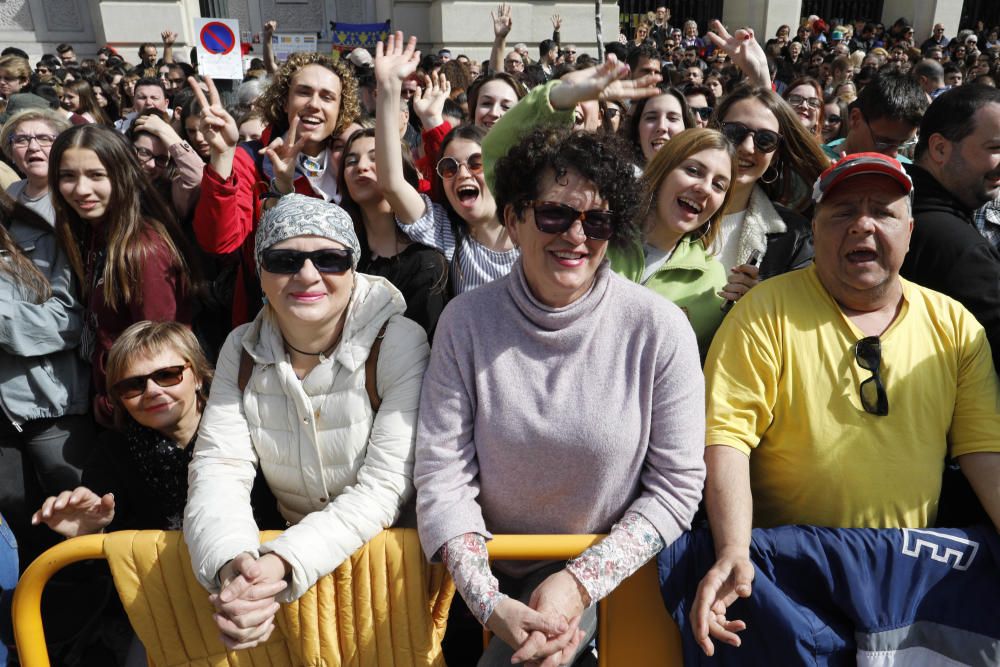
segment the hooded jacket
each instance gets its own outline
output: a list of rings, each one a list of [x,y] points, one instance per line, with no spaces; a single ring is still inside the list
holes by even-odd
[[[908,251],[900,271],[904,278],[954,298],[967,308],[983,326],[990,344],[995,368],[1000,368],[1000,253],[974,227],[973,210],[966,207],[943,186],[926,169],[910,164],[907,169],[914,183],[914,197],[913,208],[914,226]]]
[[[402,316],[406,306],[400,292],[385,279],[357,273],[341,340],[329,358],[321,355],[319,364],[300,381],[288,362],[280,329],[270,308],[263,309],[253,321],[234,330],[222,350],[210,396],[202,420],[189,473],[189,492],[183,528],[197,579],[210,591],[219,590],[218,570],[243,550],[258,555],[273,551],[291,565],[292,583],[278,599],[285,602],[299,598],[320,578],[334,570],[357,549],[397,519],[401,507],[413,493],[412,471],[417,412],[422,379],[430,353],[422,327]],[[290,527],[276,539],[261,546],[250,503],[250,491],[258,464]],[[380,328],[389,321],[378,355],[376,389],[383,402],[374,415],[365,387],[365,363]],[[239,392],[238,379],[241,349],[254,360],[254,369],[244,392]]]
[[[40,418],[52,418],[70,414],[85,414],[89,405],[89,370],[79,357],[77,350],[83,328],[83,308],[75,297],[76,283],[67,257],[60,247],[53,230],[39,217],[36,224],[18,219],[11,220],[9,232],[13,240],[49,281],[53,295],[41,304],[35,304],[23,288],[6,273],[0,271],[0,405],[4,418],[19,430],[23,422]],[[0,252],[0,262],[10,261]]]

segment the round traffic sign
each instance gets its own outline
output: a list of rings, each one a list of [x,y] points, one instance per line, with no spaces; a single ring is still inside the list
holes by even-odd
[[[210,22],[205,25],[200,32],[199,40],[204,49],[210,53],[224,55],[232,51],[236,43],[236,38],[233,32],[226,24],[219,22]]]

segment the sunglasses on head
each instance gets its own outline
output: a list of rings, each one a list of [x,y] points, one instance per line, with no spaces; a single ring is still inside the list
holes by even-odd
[[[724,122],[722,125],[722,132],[734,145],[738,146],[742,144],[748,135],[752,135],[753,142],[757,150],[763,153],[769,153],[775,151],[780,145],[782,137],[779,133],[771,130],[749,128],[745,124],[737,122]]]
[[[138,397],[145,392],[148,381],[152,380],[160,387],[176,386],[182,382],[185,369],[190,368],[190,363],[181,365],[166,367],[145,375],[129,377],[114,384],[112,390],[119,398],[128,399]]]
[[[299,272],[308,258],[319,273],[342,273],[352,268],[352,251],[348,249],[336,248],[326,248],[309,252],[289,249],[269,249],[262,252],[261,257],[261,267],[269,273],[293,275]]]
[[[444,157],[438,163],[436,169],[438,175],[443,179],[452,179],[457,175],[462,165],[466,166],[471,175],[476,175],[481,174],[483,170],[483,162],[481,154],[477,153],[470,156],[467,162],[461,162],[451,157]]]
[[[713,112],[713,107],[709,106],[700,107],[696,107],[692,106],[691,111],[697,115],[703,120],[708,120]]]
[[[562,203],[547,201],[527,201],[522,205],[526,208],[531,208],[534,212],[535,223],[540,232],[551,234],[562,234],[569,230],[578,219],[581,223],[582,228],[587,238],[598,240],[609,240],[614,233],[613,216],[612,211],[596,209],[585,211],[581,211]]]

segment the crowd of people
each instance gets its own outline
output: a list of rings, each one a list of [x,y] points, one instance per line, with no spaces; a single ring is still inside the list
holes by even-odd
[[[0,149],[0,408],[0,634],[9,645],[9,598],[17,573],[56,539],[125,528],[183,530],[197,579],[207,589],[223,644],[236,651],[268,640],[281,604],[297,599],[386,527],[416,525],[427,559],[444,562],[458,589],[446,651],[452,664],[591,664],[597,603],[639,568],[698,530],[710,532],[715,556],[692,576],[683,639],[708,655],[739,646],[749,630],[733,604],[754,594],[756,528],[796,525],[883,530],[1000,523],[1000,72],[1000,28],[966,30],[949,40],[939,24],[922,43],[906,21],[829,23],[815,16],[760,40],[751,31],[686,21],[676,29],[664,5],[593,55],[562,41],[560,16],[552,16],[553,39],[507,47],[514,11],[503,3],[482,24],[494,37],[490,59],[480,63],[446,50],[421,56],[415,38],[396,31],[374,49],[342,54],[296,53],[280,64],[268,48],[276,22],[265,24],[265,49],[231,99],[172,52],[176,33],[140,47],[136,66],[110,48],[79,63],[70,44],[32,64],[14,48],[0,55]],[[118,613],[110,604],[53,641],[53,658],[65,664],[143,664],[138,643],[93,629]],[[599,533],[607,536],[567,562],[488,562],[487,541],[503,533]],[[476,621],[494,634],[482,657],[454,638],[462,630],[477,644]],[[258,530],[283,529],[280,538],[261,544]]]

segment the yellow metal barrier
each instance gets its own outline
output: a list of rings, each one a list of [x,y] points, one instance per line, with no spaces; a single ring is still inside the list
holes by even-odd
[[[641,665],[655,665],[667,667],[683,666],[680,635],[676,625],[665,609],[659,591],[656,565],[654,561],[648,563],[626,580],[598,605],[598,645],[599,665],[603,667]],[[498,535],[486,544],[492,560],[564,560],[577,556],[604,537],[601,535]]]
[[[625,581],[609,596],[599,604],[599,664],[603,667],[631,665],[659,665],[670,667],[682,665],[681,642],[677,627],[664,608],[659,594],[655,562],[650,562]],[[14,632],[22,667],[49,667],[50,663],[45,641],[41,612],[41,595],[47,581],[63,567],[83,560],[104,558],[103,545],[105,535],[91,535],[68,540],[45,552],[27,568],[16,587],[13,602]],[[602,535],[501,535],[488,542],[490,558],[506,560],[562,560],[576,556],[601,539]]]
[[[48,667],[50,663],[46,645],[41,614],[41,595],[48,580],[60,569],[79,561],[103,558],[103,545],[104,535],[88,535],[65,541],[43,553],[23,573],[15,589],[13,600],[14,635],[22,667]]]

